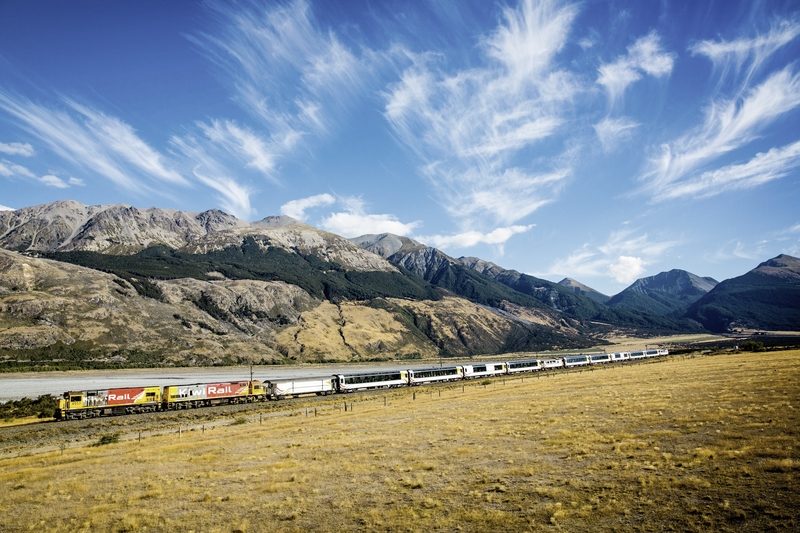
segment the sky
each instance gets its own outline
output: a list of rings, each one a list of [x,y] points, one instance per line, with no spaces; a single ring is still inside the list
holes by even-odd
[[[346,237],[385,232],[408,236],[457,256],[477,256],[518,271],[557,281],[567,275],[611,295],[639,278],[677,267],[720,280],[740,275],[781,252],[800,257],[800,6],[796,1],[490,1],[308,0],[253,2],[3,0],[0,4],[0,209],[13,209],[65,199],[91,204],[123,204],[197,211],[218,208],[249,221],[281,213]]]

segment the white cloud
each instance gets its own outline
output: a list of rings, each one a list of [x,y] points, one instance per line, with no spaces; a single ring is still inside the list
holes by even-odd
[[[290,201],[282,205],[280,209],[282,214],[286,215],[301,221],[305,221],[306,217],[305,211],[317,207],[331,205],[336,202],[336,198],[330,194],[325,193]]]
[[[52,109],[0,91],[0,110],[5,111],[24,130],[34,136],[64,160],[78,167],[86,169],[111,180],[121,187],[138,192],[162,192],[140,181],[131,176],[144,176],[159,184],[188,185],[188,181],[167,166],[162,155],[153,149],[137,136],[132,127],[118,119],[66,99],[64,103],[68,110]]]
[[[9,155],[16,155],[26,157],[32,157],[35,153],[34,147],[28,143],[18,143],[20,142],[4,143],[0,142],[0,152]]]
[[[762,83],[746,93],[741,99],[719,100],[712,102],[706,111],[703,124],[672,142],[662,145],[660,154],[650,160],[648,169],[641,178],[644,182],[643,190],[649,193],[655,201],[669,197],[676,186],[686,190],[697,187],[710,180],[738,180],[742,170],[754,171],[757,164],[772,163],[779,158],[787,162],[784,151],[773,152],[755,157],[751,163],[734,168],[723,169],[717,174],[711,171],[699,175],[693,174],[697,169],[728,153],[740,148],[757,138],[762,129],[800,105],[800,74],[792,72],[790,66],[771,75]]]
[[[349,238],[367,234],[391,233],[402,236],[409,235],[420,225],[420,221],[408,222],[402,222],[393,214],[374,214],[366,213],[363,200],[356,197],[339,198],[339,202],[343,204],[344,211],[330,213],[322,219],[320,226],[326,230]]]
[[[414,236],[414,239],[433,247],[445,249],[452,249],[469,248],[481,244],[493,245],[498,247],[502,253],[503,246],[509,239],[515,235],[529,231],[536,226],[532,225],[514,225],[512,226],[496,228],[488,232],[470,231],[447,235]]]
[[[611,152],[615,150],[621,142],[631,137],[634,130],[640,126],[640,124],[628,118],[624,117],[615,118],[607,117],[592,126],[605,152]]]
[[[629,85],[639,80],[645,74],[655,77],[661,77],[668,76],[672,71],[675,55],[662,49],[660,39],[657,33],[654,31],[638,39],[634,44],[628,47],[627,54],[618,58],[614,62],[602,64],[598,69],[597,83],[604,86],[608,94],[609,101],[612,106],[620,101]]]
[[[619,256],[616,261],[609,265],[609,271],[612,277],[619,283],[629,284],[637,279],[645,271],[643,259],[639,257],[623,256]]]
[[[726,41],[714,41],[706,40],[693,44],[689,49],[693,55],[702,55],[708,57],[723,76],[728,73],[738,74],[744,66],[750,64],[745,75],[745,84],[767,58],[779,49],[795,39],[800,33],[800,22],[784,20],[775,25],[768,33],[751,38],[742,38]]]
[[[82,187],[86,185],[85,184],[84,180],[80,179],[81,178],[70,177],[67,183],[71,186],[78,186]]]
[[[658,261],[671,249],[680,243],[675,240],[652,240],[646,233],[638,234],[636,230],[627,228],[611,233],[604,244],[596,245],[585,244],[564,258],[555,261],[544,275],[568,276],[577,279],[595,277],[611,278],[618,282],[627,284],[644,274],[648,266]]]
[[[561,6],[552,1],[535,2],[524,0],[517,9],[504,8],[502,23],[481,44],[485,54],[483,67],[447,72],[438,67],[440,57],[431,54],[409,55],[412,63],[386,93],[384,115],[398,137],[420,157],[424,174],[436,190],[438,199],[451,216],[460,220],[467,227],[512,224],[554,199],[571,173],[571,167],[561,161],[539,161],[529,152],[535,144],[558,133],[566,122],[561,112],[581,89],[576,77],[553,67],[554,58],[564,45],[577,12],[575,5]],[[520,159],[538,171],[532,172],[518,163]]]
[[[611,63],[602,64],[599,68],[598,83],[604,86],[609,94],[609,98],[613,102],[622,97],[628,85],[640,79],[644,73],[658,78],[671,74],[674,61],[674,54],[666,52],[661,49],[660,39],[655,31],[651,33],[639,39],[628,48],[628,53]]]
[[[39,181],[50,187],[56,188],[63,189],[69,188],[69,185],[60,178],[51,174],[47,174],[49,175],[44,175],[38,178]]]
[[[3,205],[0,205],[0,211],[12,211],[16,210],[14,208]]]
[[[26,167],[4,159],[0,164],[0,174],[6,177],[17,176],[36,179],[36,175]]]

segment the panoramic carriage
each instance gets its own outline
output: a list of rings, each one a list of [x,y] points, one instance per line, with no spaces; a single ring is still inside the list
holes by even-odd
[[[350,374],[338,374],[333,377],[338,392],[352,392],[357,390],[361,390],[407,386],[409,383],[409,371],[405,370],[393,370],[393,371]]]
[[[463,365],[463,378],[468,379],[505,374],[507,373],[507,363],[484,363],[480,364]]]
[[[583,366],[591,364],[590,356],[581,354],[579,355],[575,355],[565,356],[563,359],[564,364],[563,366],[568,368],[571,367]]]
[[[537,359],[530,360],[510,361],[507,364],[507,371],[509,374],[523,372],[531,372],[544,369],[544,362]]]
[[[609,363],[613,361],[612,354],[604,353],[599,354],[590,354],[589,356],[590,364],[602,364]]]
[[[462,379],[464,375],[464,369],[460,366],[453,367],[433,368],[428,369],[408,370],[409,382],[410,385],[418,385],[423,383],[447,381]]]

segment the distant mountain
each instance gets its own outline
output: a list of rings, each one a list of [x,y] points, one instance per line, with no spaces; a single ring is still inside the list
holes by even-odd
[[[581,323],[584,328],[591,329],[604,324],[608,325],[660,330],[697,329],[696,325],[681,320],[622,310],[614,310],[568,287],[512,270],[505,269],[493,263],[474,257],[453,258],[439,250],[405,237],[385,233],[376,235],[365,235],[350,240],[366,249],[385,257],[393,264],[416,274],[435,286],[482,304],[497,306],[510,304],[537,310],[541,316],[546,316],[551,323],[566,320]]]
[[[272,247],[317,257],[325,261],[340,265],[347,270],[370,271],[396,271],[395,267],[376,255],[367,253],[344,238],[301,223],[289,217],[268,217],[258,222],[248,223],[219,210],[209,210],[198,214],[159,208],[142,209],[123,205],[106,205],[86,206],[74,201],[61,201],[12,211],[0,211],[0,247],[21,252],[66,252],[81,251],[117,255],[132,255],[152,246],[163,246],[183,252],[201,254],[241,245],[245,237],[252,237],[265,249]]]
[[[659,315],[682,315],[688,307],[716,286],[718,282],[711,277],[701,277],[680,269],[675,269],[653,276],[639,279],[623,291],[608,300],[607,305],[612,308]]]
[[[382,238],[380,256],[343,238],[285,217],[268,217],[252,224],[215,210],[197,213],[125,206],[91,206],[65,201],[0,213],[0,247],[13,251],[0,250],[0,367],[27,361],[64,361],[66,365],[99,364],[212,364],[242,361],[295,361],[353,360],[475,355],[486,353],[588,346],[597,343],[579,323],[568,322],[534,299],[483,276],[437,250],[401,238]],[[397,267],[381,256],[391,253],[398,262]]]
[[[533,297],[544,304],[566,316],[594,324],[640,328],[649,330],[676,331],[689,331],[698,329],[697,325],[681,318],[658,315],[651,312],[620,308],[612,308],[581,292],[566,286],[515,271],[504,269],[495,264],[472,257],[462,257],[459,261],[503,284],[519,292]]]
[[[598,303],[603,304],[607,303],[610,297],[597,291],[596,290],[570,278],[565,278],[558,282],[559,285],[566,287],[572,290],[576,293],[584,296]]]
[[[746,274],[722,282],[692,305],[687,312],[687,316],[700,322],[709,330],[722,332],[734,327],[744,327],[773,330],[800,330],[800,259],[787,255],[780,255],[762,263]]]
[[[385,233],[376,235],[364,235],[350,240],[365,249],[386,258],[390,263],[407,271],[442,289],[485,305],[500,306],[504,301],[521,306],[548,310],[551,306],[529,294],[519,292],[471,267],[437,249],[405,237]]]

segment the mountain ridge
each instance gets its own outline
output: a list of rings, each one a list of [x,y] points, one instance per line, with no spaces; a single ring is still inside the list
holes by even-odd
[[[612,297],[606,302],[609,307],[619,309],[625,309],[640,312],[646,312],[658,315],[683,315],[688,307],[717,285],[717,281],[709,277],[701,277],[687,271],[679,269],[673,269],[650,276],[638,279],[625,289]]]

